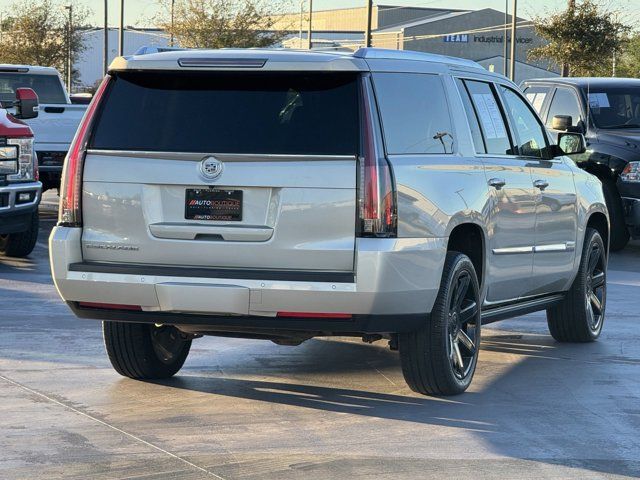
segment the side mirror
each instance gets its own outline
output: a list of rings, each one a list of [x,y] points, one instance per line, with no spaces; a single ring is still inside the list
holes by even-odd
[[[558,133],[558,145],[561,150],[565,155],[579,154],[586,152],[586,141],[584,135],[579,133],[570,132]]]
[[[14,116],[19,119],[31,119],[37,117],[39,112],[39,102],[37,94],[30,88],[17,88],[16,91],[16,103],[15,101],[16,112]]]
[[[84,104],[88,105],[91,102],[93,95],[89,93],[75,93],[77,94],[72,94],[70,95],[70,99],[72,104]]]
[[[572,117],[568,115],[555,115],[552,119],[552,123],[551,128],[555,130],[563,131],[567,131],[572,125]]]

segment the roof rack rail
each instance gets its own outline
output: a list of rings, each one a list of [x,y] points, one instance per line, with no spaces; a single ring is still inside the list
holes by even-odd
[[[360,48],[352,55],[357,58],[368,59],[384,59],[407,60],[430,62],[484,69],[480,64],[471,60],[443,55],[413,51],[373,48]]]

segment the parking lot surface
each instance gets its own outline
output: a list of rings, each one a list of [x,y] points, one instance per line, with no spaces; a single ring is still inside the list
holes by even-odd
[[[195,340],[184,368],[173,380],[142,383],[121,377],[112,370],[104,353],[99,322],[76,319],[60,300],[50,279],[46,239],[55,219],[55,196],[45,195],[40,239],[32,256],[23,260],[0,258],[0,479],[103,479],[110,478],[161,479],[404,478],[620,478],[640,476],[640,245],[637,241],[610,259],[607,316],[602,336],[597,343],[577,345],[557,344],[548,334],[543,312],[484,327],[482,349],[474,383],[465,395],[444,399],[413,394],[402,379],[397,352],[389,351],[384,341],[369,345],[354,339],[326,338],[310,340],[298,347],[278,346],[270,342],[207,337]]]

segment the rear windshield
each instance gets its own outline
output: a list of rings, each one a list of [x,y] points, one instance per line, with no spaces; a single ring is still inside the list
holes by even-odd
[[[356,155],[358,151],[359,128],[357,73],[267,73],[139,72],[118,73],[111,83],[89,146],[97,149],[256,154]]]
[[[0,102],[6,105],[12,105],[15,100],[15,90],[18,88],[30,88],[34,90],[39,98],[39,103],[46,104],[66,104],[67,100],[58,75],[21,74],[23,73],[0,73]]]
[[[631,87],[605,88],[591,88],[588,90],[584,89],[588,99],[590,112],[597,127],[607,129],[640,128],[640,87]]]

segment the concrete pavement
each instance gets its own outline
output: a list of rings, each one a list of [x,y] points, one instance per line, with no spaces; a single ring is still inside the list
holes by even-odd
[[[279,346],[263,341],[211,338],[196,339],[184,368],[173,380],[144,383],[120,377],[111,369],[103,349],[99,322],[77,320],[57,296],[48,271],[46,239],[55,217],[45,212],[38,247],[28,260],[0,260],[0,479],[64,478],[69,479],[189,479],[212,478],[234,479],[419,478],[634,478],[640,474],[640,243],[611,258],[606,324],[600,341],[583,345],[559,345],[548,335],[544,314],[539,313],[484,327],[478,371],[469,393],[449,399],[422,397],[411,392],[402,380],[397,353],[389,351],[383,341],[369,346],[354,339],[313,339],[298,347]]]

